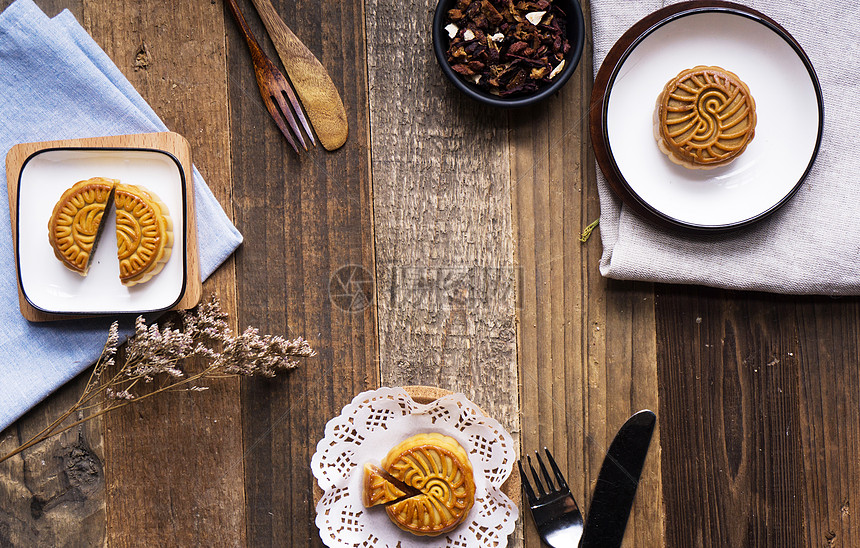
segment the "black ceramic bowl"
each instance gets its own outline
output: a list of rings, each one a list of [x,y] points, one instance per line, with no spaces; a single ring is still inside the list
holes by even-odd
[[[444,28],[447,24],[446,13],[455,6],[456,0],[439,0],[433,21],[432,34],[435,54],[442,71],[457,88],[476,101],[493,106],[507,108],[529,106],[546,99],[561,89],[574,72],[582,55],[585,39],[585,25],[582,10],[577,0],[552,0],[566,15],[566,28],[570,45],[569,51],[565,59],[565,66],[551,84],[541,87],[536,92],[508,97],[499,97],[469,82],[453,70],[447,61],[446,52],[449,46],[449,37]]]

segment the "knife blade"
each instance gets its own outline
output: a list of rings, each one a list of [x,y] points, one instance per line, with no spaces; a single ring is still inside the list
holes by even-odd
[[[588,512],[582,540],[579,548],[616,548],[621,546],[641,473],[647,454],[657,417],[651,410],[642,410],[631,416],[619,430],[612,442],[600,470]]]

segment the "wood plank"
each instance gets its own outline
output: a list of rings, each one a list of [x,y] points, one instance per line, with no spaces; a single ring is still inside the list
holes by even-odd
[[[604,371],[598,373],[600,378],[605,378],[605,392],[599,390],[592,413],[605,412],[605,434],[589,449],[590,463],[588,474],[592,482],[590,488],[592,492],[607,449],[618,429],[631,414],[641,409],[650,409],[658,414],[658,422],[640,480],[623,547],[667,546],[663,509],[663,477],[661,466],[661,439],[663,410],[658,397],[658,373],[657,369],[654,303],[654,289],[651,284],[618,282],[609,280],[607,285]],[[589,423],[594,425],[595,417],[589,414]],[[595,431],[601,429],[595,424]]]
[[[40,0],[37,4],[44,13],[50,17],[54,16],[63,10],[68,9],[76,15],[82,12],[81,8],[85,0]],[[0,0],[0,12],[8,6],[12,4],[15,0]]]
[[[106,534],[106,493],[115,493],[107,486],[102,431],[104,423],[97,419],[34,448],[17,458],[4,463],[11,472],[8,484],[4,476],[3,518],[0,522],[0,545],[22,546],[49,545],[104,546]],[[10,449],[46,425],[76,400],[86,381],[86,373],[64,387],[2,434],[3,449]],[[131,472],[121,481],[135,496],[124,493],[119,502],[127,504],[135,511],[147,512],[150,508],[162,504],[164,499],[153,496],[147,482],[162,482],[164,478]],[[64,8],[70,8],[87,29],[94,32],[85,15],[84,1],[39,1],[39,6],[52,16]],[[150,457],[147,443],[141,442],[141,450],[130,450],[131,454],[144,460]],[[109,25],[101,15],[106,10],[103,4],[92,9],[98,19]],[[109,461],[122,470],[121,456]],[[116,520],[122,524],[133,526],[136,520]],[[106,12],[123,15],[110,4]],[[122,510],[122,504],[111,504],[111,510]],[[184,489],[179,481],[174,487],[178,493]],[[131,67],[120,62],[120,67],[130,73]],[[227,509],[225,514],[232,517],[234,509]],[[114,39],[121,41],[129,38],[117,35]],[[11,2],[3,0],[0,10]],[[176,428],[168,438],[176,438]],[[119,435],[126,436],[128,431],[123,429]],[[172,7],[164,13],[174,12]]]
[[[855,412],[860,402],[860,345],[857,330],[860,308],[856,299],[803,298],[729,292],[697,288],[659,287],[657,309],[661,385],[660,398],[666,412],[663,426],[664,474],[675,478],[666,493],[667,535],[670,545],[725,546],[784,546],[791,545],[847,547],[860,543],[857,520],[851,518],[851,501],[858,499],[860,420]]]
[[[0,547],[50,546],[75,545],[85,547],[103,546],[105,535],[105,488],[104,451],[101,420],[94,420],[48,440],[0,464]],[[88,371],[63,387],[0,434],[0,455],[5,455],[46,427],[75,403],[86,385]]]
[[[648,407],[658,413],[656,351],[653,288],[649,285],[603,280],[598,271],[601,249],[598,231],[584,244],[579,241],[582,231],[600,215],[593,157],[588,139],[588,103],[592,84],[591,43],[587,43],[580,66],[557,98],[512,116],[512,154],[513,206],[516,229],[517,255],[522,274],[519,343],[520,391],[523,452],[529,452],[547,445],[554,453],[582,510],[586,510],[606,451],[618,429],[632,412]],[[653,438],[623,546],[663,546],[662,489],[659,431]],[[528,519],[525,528],[527,546],[540,546],[534,527]],[[589,27],[590,13],[586,4],[583,11]]]
[[[103,546],[105,536],[104,459],[101,421],[95,420],[83,426],[47,441],[0,465],[0,546],[37,546],[40,542],[53,545],[64,545],[72,538],[80,546]],[[47,426],[76,402],[86,383],[87,372],[59,389],[46,401],[35,407],[15,423],[0,433],[0,454],[7,453]],[[73,0],[41,0],[38,6],[51,17],[67,7],[79,15],[81,2]],[[15,0],[0,0],[1,12]]]
[[[329,287],[341,268],[354,266],[372,274],[374,264],[370,175],[368,159],[368,115],[362,2],[274,1],[275,8],[300,38],[329,71],[346,105],[350,134],[344,146],[331,154],[319,147],[299,157],[291,150],[262,106],[246,46],[232,21],[227,25],[230,92],[233,115],[232,155],[236,220],[247,240],[237,257],[240,320],[271,332],[305,336],[320,354],[280,380],[246,382],[242,388],[245,455],[244,459],[248,528],[247,541],[249,546],[321,546],[314,522],[313,483],[309,463],[317,442],[323,437],[325,423],[359,392],[378,386],[377,347],[374,307],[358,301],[352,309],[340,298],[330,298]],[[262,23],[249,1],[240,1],[240,8],[266,51],[276,60],[274,49],[264,33]],[[345,284],[346,291],[372,290],[372,285],[359,288]]]
[[[506,114],[472,103],[446,81],[433,56],[430,29],[434,2],[418,1],[405,10],[401,1],[373,0],[367,3],[367,33],[372,139],[380,344],[380,363],[384,385],[425,384],[460,391],[501,422],[517,437],[519,426],[517,401],[515,319],[517,269],[514,265]]]
[[[142,545],[244,545],[244,501],[242,485],[242,444],[238,381],[215,383],[209,392],[169,394],[111,413],[105,420],[108,542],[111,546]],[[224,17],[221,4],[160,2],[141,4],[107,0],[86,1],[81,22],[169,127],[187,138],[192,146],[192,158],[223,205],[230,206],[229,123],[227,103]],[[235,315],[234,274],[231,261],[204,285],[206,293],[218,292],[225,310]]]
[[[511,189],[506,115],[466,99],[444,77],[432,53],[431,23],[436,1],[413,1],[406,10],[402,2],[391,0],[366,1],[368,55],[374,189],[381,378],[384,385],[424,384],[462,392],[506,427],[518,442],[519,423],[516,360],[516,297],[518,269],[515,264],[511,212]],[[521,545],[519,529],[513,537],[511,546]]]

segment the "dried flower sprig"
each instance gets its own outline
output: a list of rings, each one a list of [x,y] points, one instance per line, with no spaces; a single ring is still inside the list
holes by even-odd
[[[115,321],[110,327],[104,348],[92,371],[83,393],[75,404],[47,427],[10,453],[0,458],[0,463],[49,438],[111,411],[167,391],[202,391],[207,389],[206,380],[244,376],[275,377],[278,373],[295,368],[301,359],[315,355],[315,350],[301,337],[290,340],[280,336],[261,335],[256,328],[250,327],[240,334],[234,334],[228,324],[228,315],[222,311],[218,297],[214,296],[191,310],[180,312],[181,328],[174,328],[171,323],[148,325],[142,316],[136,319],[134,333],[127,341],[121,367],[115,368],[119,338],[119,324]],[[183,369],[184,360],[197,356],[205,361],[205,366],[198,372],[190,373]],[[67,425],[68,418],[80,417]]]

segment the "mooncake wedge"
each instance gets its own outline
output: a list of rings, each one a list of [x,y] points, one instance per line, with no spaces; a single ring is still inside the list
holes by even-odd
[[[87,275],[103,226],[104,212],[110,208],[113,200],[117,180],[99,177],[94,177],[76,183],[64,192],[54,207],[48,223],[48,236],[55,255],[67,268],[83,276]]]
[[[422,492],[390,475],[387,471],[378,466],[368,463],[364,467],[364,479],[363,504],[368,508],[379,505],[387,505],[396,503],[411,497],[418,496]]]
[[[117,184],[115,192],[117,254],[119,262],[121,283],[126,286],[132,286],[148,281],[160,272],[171,256],[173,241],[173,225],[167,206],[155,193],[141,186],[122,184]]]

